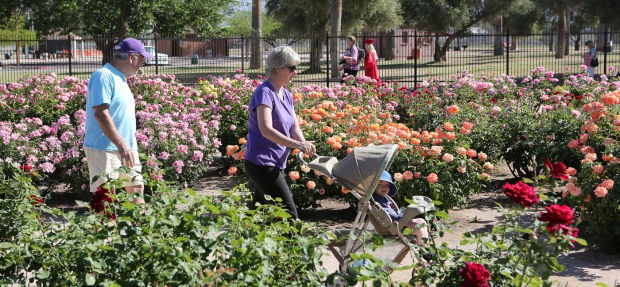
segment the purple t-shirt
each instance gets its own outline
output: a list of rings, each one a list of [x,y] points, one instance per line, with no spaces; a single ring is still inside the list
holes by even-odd
[[[271,108],[272,112],[272,127],[285,135],[290,136],[292,130],[296,119],[293,102],[293,98],[290,92],[283,88],[282,92],[284,96],[283,101],[278,95],[274,88],[269,81],[264,81],[254,92],[251,99],[249,112],[248,131],[248,137],[246,145],[245,159],[259,166],[273,166],[282,169],[286,168],[287,159],[290,152],[290,148],[275,143],[263,136],[260,131],[257,118],[257,108],[261,105],[265,105]]]

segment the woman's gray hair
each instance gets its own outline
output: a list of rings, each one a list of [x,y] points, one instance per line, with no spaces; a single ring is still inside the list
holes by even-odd
[[[126,60],[130,57],[131,53],[127,52],[123,52],[115,51],[114,54],[114,58],[117,59],[122,60]]]
[[[300,57],[291,47],[287,46],[280,46],[275,48],[274,48],[267,58],[266,63],[266,72],[267,76],[271,76],[275,71],[276,69],[291,66],[297,66],[300,62]]]

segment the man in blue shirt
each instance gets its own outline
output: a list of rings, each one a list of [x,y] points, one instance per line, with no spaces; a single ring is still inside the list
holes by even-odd
[[[110,179],[121,179],[126,191],[130,194],[143,194],[144,187],[137,147],[136,132],[135,99],[127,83],[127,77],[135,74],[143,64],[144,58],[150,59],[154,56],[147,52],[141,42],[133,38],[125,38],[115,48],[113,60],[94,72],[89,81],[86,105],[86,120],[84,144],[84,148],[88,164],[90,180],[90,190],[93,194],[99,187]],[[130,171],[126,173],[119,173],[118,168],[122,166],[128,167]],[[133,199],[133,203],[144,203],[143,197],[139,196]],[[99,176],[98,180],[93,180],[95,176]]]

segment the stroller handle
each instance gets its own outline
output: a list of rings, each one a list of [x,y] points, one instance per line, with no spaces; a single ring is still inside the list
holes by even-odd
[[[300,161],[302,164],[307,165],[309,164],[304,160],[304,153],[301,151],[299,151],[296,156],[298,161]]]
[[[308,162],[304,159],[305,153],[299,151],[296,156],[299,162],[303,165],[305,165],[316,171],[320,172],[321,174],[329,177],[335,180],[337,180],[332,173],[333,167],[339,162],[336,158],[332,156],[325,156],[315,155],[316,157],[312,161]]]

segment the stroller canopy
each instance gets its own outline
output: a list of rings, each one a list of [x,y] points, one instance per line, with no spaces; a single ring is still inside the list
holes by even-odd
[[[398,146],[394,144],[385,145],[360,147],[355,148],[351,153],[334,165],[332,172],[332,176],[336,178],[346,188],[358,192],[363,195],[364,200],[370,199],[380,179],[382,173],[389,167],[393,160]]]

